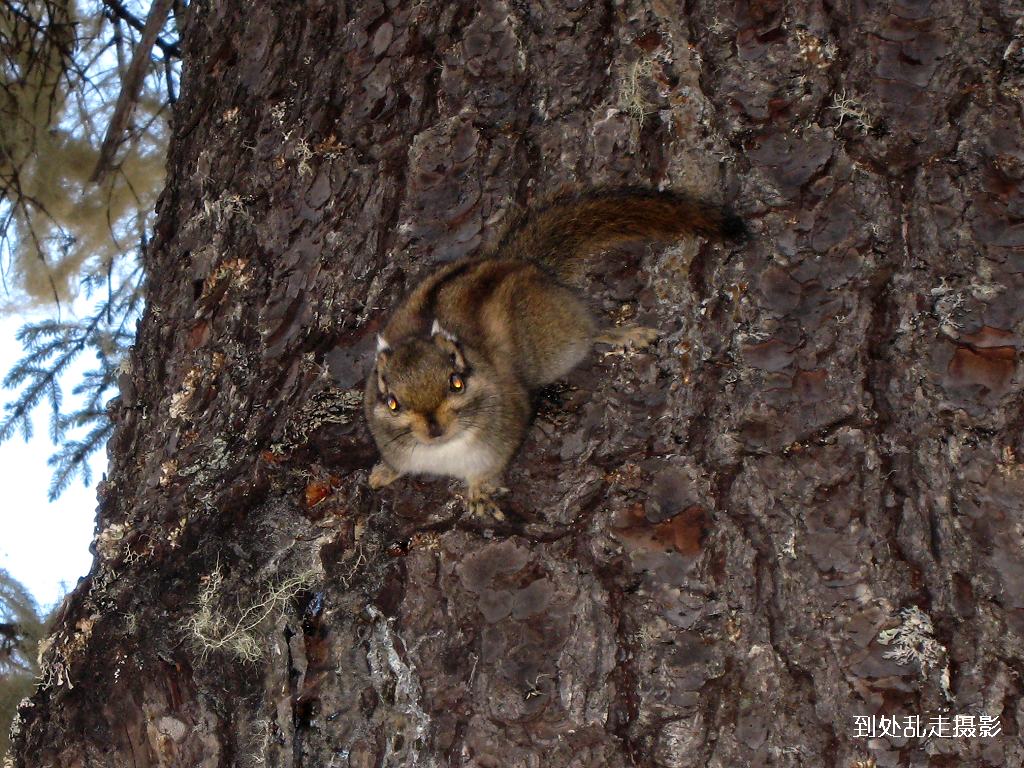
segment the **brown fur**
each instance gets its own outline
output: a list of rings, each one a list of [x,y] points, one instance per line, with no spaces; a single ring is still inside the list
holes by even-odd
[[[542,264],[563,280],[572,278],[589,256],[630,241],[645,240],[671,241],[688,234],[738,240],[745,237],[746,231],[742,220],[725,207],[677,192],[636,189],[620,189],[556,198],[535,213],[522,216],[510,228],[496,249],[496,256],[507,258],[529,260]]]
[[[366,391],[366,413],[386,466],[375,469],[373,483],[380,486],[409,471],[460,476],[470,485],[471,496],[480,497],[480,489],[497,479],[520,444],[530,417],[528,393],[565,375],[582,360],[598,337],[597,327],[582,300],[566,284],[590,254],[630,240],[672,239],[690,233],[738,238],[744,231],[738,219],[721,207],[672,192],[622,190],[558,199],[517,223],[487,257],[461,260],[442,267],[423,281],[397,309],[382,333],[382,348]],[[465,387],[457,392],[450,384],[453,373],[464,377]],[[397,412],[387,408],[387,397],[394,396],[401,405]]]

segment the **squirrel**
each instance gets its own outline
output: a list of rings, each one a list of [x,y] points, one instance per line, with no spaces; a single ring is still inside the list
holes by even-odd
[[[640,240],[670,240],[689,233],[740,241],[746,233],[742,220],[725,207],[676,192],[622,189],[564,196],[519,219],[486,255],[461,258],[434,271],[405,298],[377,337],[376,360],[366,384],[364,406],[370,429],[383,457],[370,473],[369,486],[380,489],[405,474],[452,476],[467,483],[467,506],[472,515],[504,519],[494,499],[504,470],[520,446],[532,417],[531,393],[567,375],[596,343],[647,345],[658,336],[652,328],[622,327],[600,330],[581,298],[569,287],[589,256],[618,244]]]

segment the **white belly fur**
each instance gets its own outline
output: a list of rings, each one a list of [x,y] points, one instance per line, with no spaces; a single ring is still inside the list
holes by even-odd
[[[412,474],[426,474],[451,476],[466,480],[483,477],[496,471],[499,467],[494,453],[477,439],[475,434],[468,431],[453,439],[439,444],[417,444],[413,450],[404,452],[402,472]]]

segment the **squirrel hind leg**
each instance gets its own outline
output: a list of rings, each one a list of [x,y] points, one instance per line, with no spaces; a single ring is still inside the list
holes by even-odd
[[[539,280],[523,287],[515,298],[511,314],[514,320],[520,374],[528,388],[534,389],[564,377],[586,357],[591,347],[596,325],[588,309],[571,290],[556,284],[543,283]]]
[[[661,333],[656,329],[639,326],[621,326],[605,329],[594,337],[594,342],[609,345],[622,350],[629,348],[640,349],[646,348],[656,340]]]

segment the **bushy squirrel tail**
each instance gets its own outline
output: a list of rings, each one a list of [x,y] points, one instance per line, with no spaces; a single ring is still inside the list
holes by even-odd
[[[540,263],[562,279],[569,279],[576,275],[587,258],[610,247],[632,241],[670,241],[689,234],[732,240],[744,240],[747,231],[743,221],[728,208],[681,193],[628,188],[611,190],[599,190],[581,195],[572,195],[556,198],[535,212],[529,213],[510,228],[493,253],[494,257],[528,260]]]

